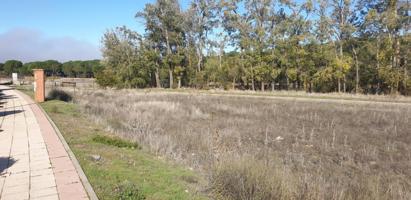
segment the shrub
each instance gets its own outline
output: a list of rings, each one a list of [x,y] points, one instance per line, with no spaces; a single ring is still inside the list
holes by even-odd
[[[116,186],[115,190],[116,194],[116,199],[121,200],[143,200],[147,198],[141,193],[141,192],[139,188],[133,183],[129,181],[125,181]]]
[[[399,181],[394,181],[393,178],[382,173],[374,174],[373,175],[360,172],[342,172],[351,174],[352,178],[346,178],[340,173],[340,169],[336,169],[335,173],[331,176],[321,171],[303,171],[294,169],[290,166],[284,166],[280,163],[274,162],[263,162],[251,157],[245,157],[238,159],[227,158],[213,169],[212,177],[211,181],[212,185],[212,192],[215,199],[236,200],[247,200],[254,199],[258,200],[273,199],[317,200],[322,199],[360,199],[364,200],[383,199],[409,199],[409,195],[406,183]]]
[[[282,195],[279,191],[281,186],[281,180],[272,181],[276,179],[275,174],[262,163],[255,160],[245,159],[241,160],[235,160],[225,161],[214,168],[212,175],[212,184],[213,194],[216,199],[238,200],[259,199],[281,199],[287,196],[285,191]]]
[[[117,147],[122,148],[127,148],[138,149],[140,148],[138,144],[136,142],[132,142],[126,141],[122,139],[117,137],[112,137],[99,135],[95,135],[92,140],[95,142],[108,145]]]
[[[96,74],[96,82],[102,87],[112,87],[117,85],[118,83],[116,76],[116,75],[113,70],[112,70],[108,68]]]
[[[55,89],[51,90],[48,94],[47,99],[50,100],[58,100],[66,102],[68,102],[72,100],[72,96],[66,92],[61,90]]]

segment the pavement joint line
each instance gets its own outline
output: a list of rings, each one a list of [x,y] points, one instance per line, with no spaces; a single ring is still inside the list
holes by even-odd
[[[30,148],[29,133],[28,135],[29,130],[28,129],[27,122],[26,113],[22,105],[23,113],[24,117],[26,126],[26,133],[27,137],[28,149],[29,149],[28,151],[29,167],[30,168],[31,159]],[[32,178],[31,175],[31,170],[29,170],[29,184],[30,182],[29,187],[29,200],[31,195],[31,193],[30,195],[31,187]]]

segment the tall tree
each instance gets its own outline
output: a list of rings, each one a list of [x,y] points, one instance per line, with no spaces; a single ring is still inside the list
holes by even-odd
[[[107,66],[105,70],[106,75],[110,77],[113,73],[117,77],[116,86],[121,87],[145,87],[150,80],[151,69],[146,66],[147,65],[142,65],[142,44],[143,42],[141,37],[137,32],[132,31],[125,27],[120,27],[113,30],[107,31],[103,38],[104,47],[103,48],[103,61]]]
[[[190,7],[186,13],[186,18],[188,22],[188,26],[186,32],[192,35],[192,40],[195,44],[197,56],[197,72],[201,71],[203,65],[204,59],[204,51],[207,45],[213,44],[210,37],[213,31],[213,29],[217,27],[218,23],[217,15],[218,13],[218,8],[217,4],[215,0],[192,0]]]
[[[168,65],[169,79],[169,87],[172,88],[174,79],[173,77],[175,66],[182,62],[181,58],[178,51],[183,47],[184,37],[185,37],[184,33],[182,29],[182,25],[184,20],[180,7],[178,0],[158,0],[153,4],[146,4],[144,11],[136,13],[136,17],[142,17],[145,21],[146,30],[149,38],[153,41],[158,44],[158,50],[162,52],[163,62]]]
[[[402,46],[401,41],[406,42],[409,34],[409,21],[410,19],[409,12],[404,10],[409,10],[409,5],[401,2],[392,0],[386,1],[367,1],[363,0],[358,2],[357,7],[360,11],[358,14],[357,26],[358,26],[362,37],[367,37],[369,41],[375,44],[374,47],[367,48],[370,50],[374,50],[374,56],[376,63],[379,78],[378,83],[378,88],[382,88],[385,83],[389,88],[390,92],[394,92],[400,89],[399,85],[402,80],[404,86],[407,87],[405,82],[407,71],[407,58],[407,50],[401,51]],[[392,48],[385,48],[388,46]]]
[[[330,4],[332,8],[332,14],[334,33],[335,38],[338,42],[338,56],[335,61],[336,66],[336,70],[338,83],[338,92],[341,92],[341,79],[343,79],[344,89],[343,91],[346,92],[346,72],[349,72],[343,66],[349,66],[348,61],[348,57],[344,56],[344,52],[343,51],[345,42],[349,39],[353,31],[352,30],[353,27],[350,21],[353,16],[352,5],[353,5],[351,0],[332,0]]]

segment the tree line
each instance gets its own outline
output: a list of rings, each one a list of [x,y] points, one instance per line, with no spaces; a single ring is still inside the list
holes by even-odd
[[[125,27],[120,27],[107,31],[103,37],[103,61],[106,67],[97,78],[101,85],[119,87],[187,87],[204,88],[213,87],[258,90],[294,89],[310,92],[345,92],[374,94],[389,93],[411,94],[411,81],[409,77],[410,65],[410,2],[406,0],[309,0],[305,1],[289,0],[192,0],[188,8],[183,10],[178,0],[157,0],[153,3],[146,4],[144,10],[137,12],[136,19],[144,23],[145,31],[142,35]]]
[[[99,60],[75,61],[70,61],[62,63],[55,60],[40,61],[28,62],[23,64],[21,61],[15,60],[9,60],[4,63],[0,63],[0,74],[8,76],[14,73],[19,73],[20,76],[30,75],[34,74],[32,72],[33,69],[44,69],[47,76],[75,77],[89,78],[93,77],[103,69],[103,66]]]

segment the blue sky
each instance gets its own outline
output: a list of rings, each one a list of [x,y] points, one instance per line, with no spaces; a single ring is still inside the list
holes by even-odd
[[[154,0],[0,0],[0,62],[10,59],[20,59],[26,62],[34,60],[52,59],[57,59],[62,61],[78,59],[100,58],[100,41],[103,34],[107,29],[124,25],[141,33],[144,31],[144,26],[134,18],[135,13],[144,9],[144,4],[154,2]],[[180,0],[181,4],[185,9],[188,4],[188,0]],[[59,47],[63,44],[65,48]],[[87,53],[87,48],[91,49]],[[54,53],[50,51],[54,49]],[[56,53],[63,54],[61,56]],[[58,56],[54,58],[51,56]]]

